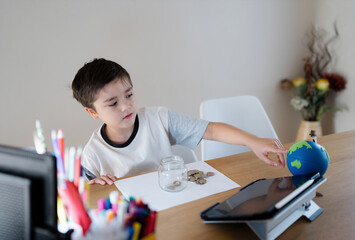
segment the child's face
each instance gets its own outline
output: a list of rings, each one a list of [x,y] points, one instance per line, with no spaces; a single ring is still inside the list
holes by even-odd
[[[135,97],[133,94],[133,89],[127,79],[117,79],[104,86],[103,88],[99,90],[96,96],[96,100],[93,103],[95,110],[90,108],[84,108],[94,119],[100,118],[105,124],[106,122],[107,127],[115,129],[116,131],[133,129],[134,124],[137,112],[136,102]]]

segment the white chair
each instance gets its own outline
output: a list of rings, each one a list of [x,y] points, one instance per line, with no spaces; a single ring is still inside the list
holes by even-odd
[[[240,96],[225,98],[208,100],[201,103],[200,108],[200,114],[201,118],[213,122],[223,122],[234,126],[238,128],[256,135],[259,137],[270,138],[278,138],[276,133],[261,103],[257,97],[248,95]],[[244,152],[250,151],[249,147],[227,144],[214,141],[202,140],[201,145],[201,157],[203,161],[216,158],[227,156]]]
[[[172,148],[172,153],[175,155],[177,155],[183,158],[185,164],[195,162],[199,161],[198,160],[198,159],[194,151],[194,150],[191,149],[185,146],[179,145],[173,145]]]

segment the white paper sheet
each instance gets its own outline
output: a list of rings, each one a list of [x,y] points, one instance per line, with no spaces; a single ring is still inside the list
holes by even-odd
[[[203,185],[198,185],[194,182],[189,182],[186,188],[179,192],[168,192],[161,189],[158,182],[158,173],[154,172],[133,177],[114,182],[116,186],[125,198],[129,199],[130,196],[142,198],[143,202],[147,203],[152,210],[160,211],[169,208],[205,197],[211,195],[240,187],[240,185],[236,183],[203,161],[194,162],[186,165],[187,170],[197,169],[204,172],[214,172],[216,175],[207,178],[207,183]]]

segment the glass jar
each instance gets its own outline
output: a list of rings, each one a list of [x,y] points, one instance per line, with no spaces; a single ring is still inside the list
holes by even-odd
[[[161,159],[158,171],[159,184],[162,189],[166,191],[173,192],[175,192],[183,190],[187,185],[188,180],[187,177],[187,170],[184,164],[184,163],[183,159],[179,156],[174,155]]]

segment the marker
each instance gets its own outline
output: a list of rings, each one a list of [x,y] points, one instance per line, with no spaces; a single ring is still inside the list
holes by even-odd
[[[118,207],[118,198],[119,194],[118,191],[111,191],[109,195],[109,197],[111,205],[112,210],[116,213],[117,213]]]
[[[105,208],[105,199],[101,198],[102,199],[99,199],[97,203],[98,205],[98,209],[100,210],[104,210]]]
[[[62,129],[59,129],[57,135],[57,141],[59,150],[62,158],[63,164],[64,166],[64,151],[65,153],[64,148],[64,135]]]
[[[115,215],[114,211],[112,209],[108,209],[106,212],[107,221],[110,222],[114,219]]]
[[[69,150],[69,165],[68,180],[72,182],[74,181],[75,162],[75,147],[71,146]]]
[[[119,191],[111,191],[109,195],[109,197],[111,204],[117,204],[118,200],[119,193],[117,192]]]
[[[57,167],[59,174],[60,178],[64,178],[65,176],[64,167],[60,152],[57,141],[56,132],[54,129],[52,129],[51,134],[53,149],[56,159]]]
[[[111,209],[111,205],[110,200],[111,199],[107,198],[105,200],[105,210]]]
[[[121,199],[122,200],[119,200],[118,208],[117,212],[118,220],[119,224],[123,225],[124,223],[125,216],[127,215],[128,202]]]
[[[129,226],[128,229],[128,233],[127,240],[132,240],[134,234],[134,230],[133,226]]]
[[[132,238],[132,240],[138,240],[140,233],[141,227],[141,223],[137,222],[134,222],[133,225],[134,232]]]
[[[64,158],[64,165],[65,167],[66,179],[70,178],[69,177],[69,147],[65,147]]]
[[[143,234],[143,236],[147,236],[155,231],[156,212],[157,211],[152,211],[147,218],[149,218],[146,220],[146,224]]]
[[[61,199],[62,198],[57,197],[57,209],[58,219],[60,224],[65,224],[67,221],[66,211],[63,203]]]
[[[85,181],[84,177],[80,177],[79,180],[78,190],[80,195],[82,195],[85,189]]]
[[[74,185],[78,187],[80,177],[81,173],[81,160],[82,148],[80,145],[77,149],[75,158],[74,169]]]

